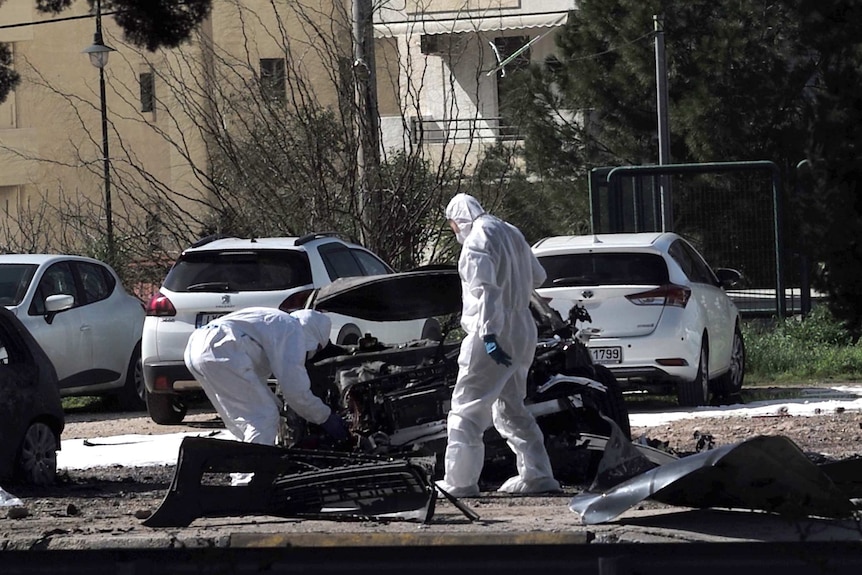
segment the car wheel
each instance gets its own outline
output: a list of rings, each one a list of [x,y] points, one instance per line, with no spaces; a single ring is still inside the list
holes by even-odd
[[[57,436],[52,428],[44,422],[34,422],[28,428],[23,438],[16,462],[16,478],[23,483],[38,485],[49,485],[55,483],[57,471],[57,450],[59,442]]]
[[[349,324],[342,327],[338,334],[336,344],[339,345],[358,345],[359,340],[363,335],[357,326]]]
[[[135,349],[128,365],[126,379],[123,387],[118,394],[119,406],[122,411],[142,411],[147,409],[146,398],[147,394],[144,381],[140,343]]]
[[[609,437],[613,431],[605,417],[614,421],[628,440],[631,434],[629,417],[622,393],[622,389],[612,372],[604,366],[596,365],[594,371],[595,375],[594,379],[606,387],[607,391],[579,386],[573,386],[569,392],[580,396],[583,407],[566,410],[541,416],[536,419],[543,433],[545,445],[555,477],[560,481],[570,484],[577,484],[592,481],[604,452],[592,449],[583,440],[582,433],[588,433]]]
[[[173,425],[180,424],[183,420],[187,411],[187,407],[183,401],[175,394],[155,394],[149,393],[146,397],[147,410],[151,418],[155,423],[163,425]]]
[[[605,385],[608,391],[601,400],[599,406],[603,414],[613,420],[620,428],[627,439],[631,439],[631,430],[629,417],[621,386],[611,371],[603,365],[595,365],[594,368],[597,380],[604,385]]]
[[[740,392],[743,385],[745,366],[745,350],[743,337],[739,326],[736,326],[734,333],[732,344],[729,368],[727,372],[715,380],[715,389],[716,393],[724,397],[736,394]]]
[[[696,407],[708,404],[709,394],[709,379],[708,375],[709,357],[708,346],[705,338],[701,348],[697,373],[695,380],[682,382],[678,385],[678,402],[681,407]]]
[[[442,340],[442,332],[440,324],[438,320],[434,318],[430,318],[425,323],[422,330],[421,339],[427,339],[435,341],[439,341]]]

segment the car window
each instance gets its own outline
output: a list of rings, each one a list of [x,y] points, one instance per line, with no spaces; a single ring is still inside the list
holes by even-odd
[[[28,313],[31,315],[45,315],[45,301],[48,296],[60,294],[72,295],[74,299],[73,307],[77,307],[81,302],[76,285],[73,273],[69,262],[60,262],[54,264],[47,268],[40,280]]]
[[[181,256],[169,272],[164,281],[165,288],[179,292],[202,291],[278,291],[307,285],[312,283],[310,267],[305,252],[298,250],[272,250],[250,251],[239,251],[211,252],[207,251],[187,253]]]
[[[360,263],[366,275],[382,275],[392,273],[393,271],[388,265],[379,258],[373,254],[364,250],[358,249],[352,249],[352,252]]]
[[[693,282],[717,285],[717,280],[709,267],[696,251],[684,240],[675,240],[668,250],[669,255],[674,259],[681,268],[687,277]]]
[[[350,277],[366,275],[361,267],[359,262],[349,248],[340,243],[332,242],[318,246],[318,250],[331,281],[341,277]]]
[[[557,287],[591,285],[661,285],[668,282],[668,271],[664,260],[659,254],[633,252],[625,253],[613,252],[615,253],[585,253],[544,256],[538,258],[547,273],[547,278],[541,287]]]
[[[20,304],[26,294],[27,290],[38,267],[36,264],[2,264],[0,267],[0,305],[8,306],[12,306]]]
[[[76,266],[84,293],[86,303],[92,303],[103,300],[110,296],[114,286],[113,276],[102,266],[96,264],[85,262],[78,262]]]

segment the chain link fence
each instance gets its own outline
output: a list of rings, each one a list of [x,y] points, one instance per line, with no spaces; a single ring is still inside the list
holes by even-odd
[[[743,275],[743,284],[728,291],[743,315],[749,317],[776,316],[780,317],[807,312],[810,308],[810,296],[804,259],[797,248],[795,236],[784,229],[782,184],[775,163],[760,161],[603,168],[592,170],[590,185],[593,230],[598,233],[673,231],[687,238],[696,246],[713,268],[727,267],[739,270]],[[662,188],[670,190],[671,203],[663,203]]]

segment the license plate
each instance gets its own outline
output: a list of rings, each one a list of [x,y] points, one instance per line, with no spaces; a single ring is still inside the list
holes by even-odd
[[[622,347],[591,347],[590,350],[594,363],[601,364],[618,364],[622,362]]]
[[[225,315],[225,313],[217,312],[211,312],[207,313],[197,313],[195,325],[197,329],[205,325],[211,321]]]

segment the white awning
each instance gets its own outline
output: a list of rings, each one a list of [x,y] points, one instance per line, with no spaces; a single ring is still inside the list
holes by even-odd
[[[456,19],[416,19],[394,22],[383,22],[374,24],[374,36],[379,38],[405,35],[424,34],[433,35],[491,31],[532,28],[556,27],[565,24],[569,12],[545,12],[547,13],[517,14],[488,16],[475,16],[463,15]]]

